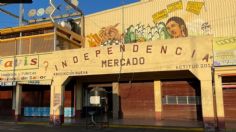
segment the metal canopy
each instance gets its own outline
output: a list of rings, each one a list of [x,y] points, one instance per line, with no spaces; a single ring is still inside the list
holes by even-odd
[[[84,15],[81,9],[80,9],[71,2],[71,0],[62,0],[75,10],[76,13],[71,15],[53,16],[52,18],[53,13],[49,16],[50,18],[47,18],[39,19],[36,21],[34,22],[41,22],[45,20],[49,20],[51,18],[56,19],[65,18],[76,16],[80,16],[82,19],[84,16]],[[17,15],[13,13],[12,12],[2,8],[4,6],[10,5],[11,4],[4,3],[0,3],[0,12],[4,13],[5,14],[10,16],[19,20],[19,23],[23,22],[27,23],[31,23],[31,20],[27,20],[23,18],[23,10],[24,10],[23,6],[20,6],[19,13],[19,15]],[[49,2],[50,2],[55,0],[49,0]],[[21,3],[20,5],[22,5]],[[20,23],[19,25],[21,25]]]
[[[19,16],[12,13],[11,12],[4,9],[0,8],[0,12],[2,12],[6,14],[15,18],[20,19],[20,17]],[[28,20],[22,18],[23,21],[27,23],[28,23]]]

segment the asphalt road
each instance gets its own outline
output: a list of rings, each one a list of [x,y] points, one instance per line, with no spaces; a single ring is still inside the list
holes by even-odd
[[[56,127],[48,125],[42,124],[38,125],[32,124],[24,124],[6,123],[0,123],[0,132],[99,132],[97,131],[102,132],[201,132],[203,131],[198,129],[184,128],[146,128],[134,126],[110,126],[109,128],[91,127],[87,128],[84,126],[67,125],[67,126]]]

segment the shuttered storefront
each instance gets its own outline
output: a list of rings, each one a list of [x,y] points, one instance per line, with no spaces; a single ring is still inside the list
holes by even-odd
[[[153,82],[143,82],[141,83],[121,83],[119,87],[120,101],[121,107],[120,105],[121,110],[121,114],[123,118],[123,119],[127,119],[131,118],[136,119],[155,119],[154,97],[154,86]]]
[[[236,86],[233,88],[224,88],[223,91],[224,104],[225,118],[226,124],[228,120],[229,121],[236,121]]]
[[[0,116],[11,116],[12,114],[12,95],[13,87],[0,87]]]
[[[24,115],[26,117],[49,117],[50,111],[50,86],[48,85],[22,85],[22,115]]]
[[[185,121],[191,120],[195,121],[202,120],[201,99],[200,100],[201,94],[200,89],[200,85],[199,81],[192,80],[190,81],[163,81],[162,84],[162,99],[163,105],[162,118],[165,120],[187,120]]]
[[[236,77],[234,76],[226,76],[222,78],[223,88],[223,95],[224,107],[225,119],[226,127],[229,128],[236,128],[235,124],[236,122]]]
[[[69,83],[69,85],[66,85],[65,89],[64,98],[64,117],[73,117],[75,116],[74,105],[75,98],[73,97],[75,97],[74,92],[74,87],[73,83]]]

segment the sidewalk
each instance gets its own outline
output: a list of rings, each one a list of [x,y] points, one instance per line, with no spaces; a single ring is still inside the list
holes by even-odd
[[[134,119],[119,119],[115,120],[109,119],[109,127],[112,128],[146,128],[166,130],[172,130],[170,131],[176,130],[180,131],[193,132],[203,132],[203,124],[202,122],[198,122],[192,121],[194,122],[180,121],[168,121],[162,120],[162,121],[139,119],[140,120]],[[10,124],[29,125],[39,125],[50,126],[49,122],[49,118],[40,118],[34,117],[26,118],[22,118],[22,121],[18,122],[15,122],[13,118],[4,118],[0,117],[0,124]],[[75,126],[86,127],[86,118],[82,119],[74,120],[76,119],[65,118],[64,123],[62,126],[66,127]],[[236,129],[230,128],[228,128],[226,132],[236,132]],[[91,120],[87,119],[87,123]],[[97,127],[99,127],[100,124],[99,123]],[[230,126],[233,126],[231,123]]]
[[[119,119],[115,120],[109,119],[109,126],[107,127],[116,128],[145,128],[169,130],[174,130],[192,132],[203,132],[203,126],[202,122],[196,122],[176,121],[163,121],[149,120],[141,119],[143,120],[131,119]],[[48,118],[26,118],[22,121],[17,123],[17,124],[28,125],[49,125]],[[77,126],[86,127],[89,125],[85,124],[90,122],[90,119],[82,119],[74,120],[76,119],[65,118],[64,120],[64,124],[61,126]],[[94,127],[101,127],[101,124],[97,123],[98,124]]]
[[[154,120],[136,119],[109,119],[109,127],[137,127],[154,128],[159,127],[157,128],[163,127],[182,128],[195,128],[200,130],[204,127],[203,126],[202,122],[197,122],[171,121],[158,121]],[[27,124],[44,125],[48,125],[49,123],[49,118],[30,117],[23,117],[20,122],[17,122],[17,124]],[[86,126],[86,123],[90,122],[90,118],[85,119],[87,118],[77,119],[77,120],[69,118],[65,118],[64,120],[64,124],[62,124],[66,126],[75,125],[82,126]],[[16,123],[13,117],[0,117],[0,123]]]

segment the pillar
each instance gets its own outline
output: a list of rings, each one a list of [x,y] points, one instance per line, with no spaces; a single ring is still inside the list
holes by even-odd
[[[83,107],[82,104],[82,83],[77,80],[76,79],[75,88],[74,86],[75,92],[74,91],[75,95],[74,98],[75,96],[75,116],[76,118],[80,118],[81,117],[82,107]]]
[[[154,80],[154,95],[155,109],[155,116],[156,120],[161,120],[162,118],[162,93],[161,86],[161,82],[160,80],[156,80],[155,82]]]
[[[62,85],[51,85],[51,93],[50,110],[50,123],[52,123],[56,126],[61,126],[64,121],[64,91],[65,87]]]
[[[217,121],[218,126],[217,126],[219,131],[225,131],[225,122],[224,107],[223,96],[222,81],[222,77],[216,74],[214,75],[215,85],[215,89],[216,105]]]
[[[15,119],[16,121],[20,121],[21,113],[21,107],[22,93],[22,85],[17,84],[16,89],[16,95],[15,110]]]
[[[12,115],[15,115],[16,103],[16,87],[13,87],[12,94]]]
[[[205,132],[214,132],[215,130],[215,125],[214,112],[213,95],[212,80],[200,80],[201,84],[201,91],[202,107],[203,119]]]
[[[113,82],[112,85],[112,91],[113,105],[113,119],[119,119],[120,117],[120,113],[119,115],[120,111],[120,104],[119,89],[119,83],[115,82]]]

